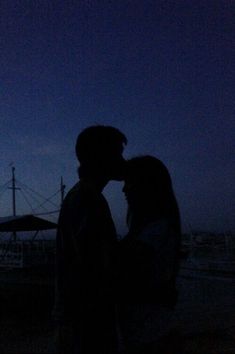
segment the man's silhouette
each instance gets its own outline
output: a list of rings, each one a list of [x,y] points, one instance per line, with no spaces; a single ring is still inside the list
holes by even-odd
[[[56,308],[57,320],[59,324],[58,341],[60,354],[85,354],[114,354],[117,349],[117,341],[114,303],[112,291],[111,267],[112,253],[116,244],[116,232],[107,202],[102,194],[102,190],[110,180],[122,180],[125,161],[122,156],[123,145],[127,143],[126,137],[117,129],[109,126],[92,126],[81,132],[77,139],[76,146],[76,154],[80,164],[78,172],[80,180],[68,193],[63,203],[59,217],[57,237],[57,267]]]

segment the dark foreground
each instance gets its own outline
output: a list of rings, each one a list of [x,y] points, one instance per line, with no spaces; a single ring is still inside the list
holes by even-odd
[[[184,350],[183,354],[235,354],[235,278],[227,277],[212,276],[203,274],[192,274],[182,272],[179,280],[180,300],[177,306],[174,327],[182,337]],[[6,281],[1,290],[0,335],[0,354],[56,354],[54,339],[54,325],[51,316],[53,301],[53,287],[51,282],[48,288],[48,282],[36,283],[33,287],[31,282],[27,287],[24,279],[24,288],[21,283],[16,287],[12,288],[9,283],[9,289]]]
[[[2,318],[0,323],[1,327],[0,338],[0,354],[55,354],[53,324],[48,319],[24,318],[26,319],[7,318]],[[235,327],[231,327],[229,331],[227,330],[212,331],[210,330],[197,333],[184,334],[182,332],[184,348],[184,352],[189,354],[235,354]]]

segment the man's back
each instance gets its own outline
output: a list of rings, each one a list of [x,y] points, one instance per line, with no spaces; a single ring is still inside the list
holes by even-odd
[[[91,346],[95,345],[102,354],[110,351],[116,341],[115,326],[114,300],[112,290],[112,270],[111,263],[113,250],[116,244],[116,233],[108,205],[102,194],[87,182],[81,181],[70,190],[65,199],[61,211],[59,219],[57,238],[57,271],[56,310],[60,323],[72,325],[75,329],[76,336],[81,338],[76,343],[83,342],[81,353],[89,353]]]
[[[87,302],[98,302],[108,300],[111,295],[111,262],[112,252],[116,242],[116,233],[108,205],[103,195],[92,186],[85,182],[81,181],[70,190],[65,199],[60,213],[57,238],[57,253],[58,295],[61,308],[64,313],[65,317],[74,316],[79,309],[80,303]]]

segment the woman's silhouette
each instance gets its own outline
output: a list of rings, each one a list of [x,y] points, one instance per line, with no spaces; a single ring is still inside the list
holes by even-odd
[[[151,156],[135,157],[127,162],[127,171],[123,190],[128,203],[128,214],[127,218],[129,229],[128,235],[119,243],[118,271],[119,297],[119,311],[121,332],[128,353],[154,353],[159,350],[163,353],[168,353],[168,344],[162,339],[170,332],[172,315],[177,299],[177,294],[175,282],[179,267],[181,226],[178,206],[173,190],[170,176],[168,170],[161,161]]]

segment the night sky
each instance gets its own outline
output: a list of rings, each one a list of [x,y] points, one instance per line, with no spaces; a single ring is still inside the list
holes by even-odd
[[[77,164],[74,151],[75,141],[78,133],[87,126],[95,124],[113,125],[123,131],[129,140],[123,156],[127,158],[141,154],[151,154],[163,160],[170,171],[181,212],[184,230],[199,229],[217,231],[234,230],[235,201],[234,126],[235,101],[234,97],[235,51],[235,2],[230,0],[196,1],[103,0],[99,1],[0,0],[0,92],[1,98],[0,111],[1,133],[0,186],[11,178],[11,162],[16,168],[17,178],[45,196],[51,196],[59,187],[62,175],[68,190],[77,180]],[[104,192],[110,204],[118,232],[123,234],[126,230],[125,221],[126,206],[122,191],[122,183],[111,182]],[[9,189],[0,200],[0,217],[11,213],[11,198]]]

